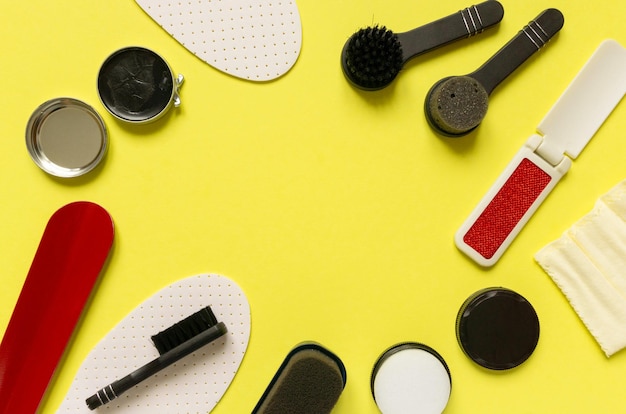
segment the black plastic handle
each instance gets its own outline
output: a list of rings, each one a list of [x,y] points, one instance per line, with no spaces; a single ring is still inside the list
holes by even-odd
[[[467,8],[455,13],[409,31],[397,34],[399,40],[402,45],[404,62],[414,57],[463,38],[470,37],[500,22],[504,14],[503,6],[497,0],[490,0]]]
[[[489,94],[507,77],[535,53],[543,47],[563,26],[564,20],[563,14],[558,9],[548,9],[543,12],[527,25],[512,39],[482,66],[474,72],[468,75],[478,81]]]
[[[101,389],[93,395],[86,399],[86,403],[89,409],[93,410],[102,405],[106,404],[146,379],[209,343],[227,333],[227,328],[222,321],[213,326],[174,348],[122,378]]]

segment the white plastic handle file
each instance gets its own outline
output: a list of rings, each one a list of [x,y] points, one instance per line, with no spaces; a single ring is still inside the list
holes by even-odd
[[[606,40],[601,44],[538,126],[537,133],[529,138],[455,235],[455,243],[459,249],[480,265],[487,267],[496,263],[539,206],[570,167],[572,162],[580,153],[626,93],[626,49],[614,40]]]

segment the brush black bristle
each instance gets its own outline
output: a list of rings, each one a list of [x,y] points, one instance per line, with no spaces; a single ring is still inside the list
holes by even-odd
[[[218,321],[209,306],[208,306],[180,321],[163,331],[151,337],[154,344],[160,355],[161,355],[192,338],[204,331],[216,325]]]
[[[346,75],[355,85],[365,89],[379,89],[388,85],[399,73],[403,65],[403,51],[397,35],[383,26],[375,26],[361,29],[350,38],[344,49],[343,64]]]

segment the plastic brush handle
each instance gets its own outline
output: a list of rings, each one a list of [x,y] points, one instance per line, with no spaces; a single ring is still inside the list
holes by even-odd
[[[119,396],[131,388],[179,360],[218,338],[227,333],[227,329],[223,321],[219,323],[174,348],[124,377],[101,389],[97,393],[86,399],[86,403],[89,409],[93,410],[102,405],[106,404]]]
[[[48,222],[0,346],[0,414],[35,413],[50,381],[108,256],[113,242],[114,230],[112,219],[101,206],[88,202],[75,202],[57,210]]]
[[[489,94],[505,79],[534,54],[542,48],[562,27],[564,23],[564,18],[561,12],[556,9],[547,9],[538,16],[526,26],[512,39],[494,55],[482,66],[474,72],[468,75],[480,82],[488,94]]]
[[[397,35],[403,50],[403,63],[414,57],[463,38],[471,37],[496,24],[502,20],[504,13],[502,5],[498,1],[490,0],[470,7],[417,28]]]

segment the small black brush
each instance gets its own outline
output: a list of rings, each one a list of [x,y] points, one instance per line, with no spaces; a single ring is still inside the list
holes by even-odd
[[[160,356],[126,376],[101,389],[97,393],[86,399],[87,407],[92,410],[107,403],[118,397],[123,393],[161,370],[218,338],[226,333],[227,329],[223,322],[218,322],[210,307],[207,306],[169,328],[151,337],[152,341],[159,352]]]
[[[447,77],[439,81],[432,87],[427,95],[425,103],[425,111],[428,122],[438,132],[444,135],[454,137],[462,136],[470,132],[478,126],[486,114],[489,95],[502,81],[545,45],[562,27],[564,23],[564,17],[558,9],[547,9],[527,25],[480,68],[468,75]]]
[[[479,4],[472,6],[453,14],[407,32],[396,34],[383,26],[368,27],[360,30],[351,36],[346,43],[343,49],[341,58],[343,71],[346,77],[355,87],[366,90],[376,90],[384,88],[392,82],[398,74],[406,62],[414,57],[460,39],[470,37],[500,22],[503,17],[504,11],[502,5],[494,0],[490,0]]]

